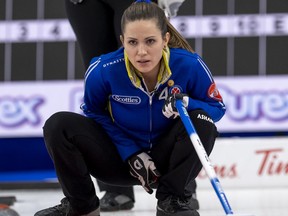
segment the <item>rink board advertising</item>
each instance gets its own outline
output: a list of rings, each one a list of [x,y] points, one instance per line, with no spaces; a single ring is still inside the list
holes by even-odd
[[[11,152],[6,144],[6,154],[3,147],[2,158],[8,157],[2,164],[6,163],[5,169],[13,168],[18,165],[17,158],[22,166],[35,168],[35,166],[42,167],[41,162],[45,162],[53,169],[44,146],[43,140],[33,145],[31,137],[42,137],[42,127],[46,119],[55,112],[62,111],[69,111],[81,114],[80,105],[83,101],[83,81],[45,81],[43,82],[6,82],[0,84],[0,138],[9,140],[18,139],[16,143],[10,144],[15,146]],[[227,107],[226,116],[216,125],[221,133],[238,132],[256,132],[287,131],[288,125],[288,76],[279,76],[275,77],[253,77],[215,78],[217,85]],[[226,187],[237,187],[288,186],[288,144],[288,138],[266,137],[254,138],[221,138],[217,140],[211,157],[217,173]],[[210,187],[209,183],[203,169],[198,176],[198,187]],[[0,172],[0,178],[10,180],[13,175]],[[11,158],[6,155],[12,154]]]
[[[227,107],[226,114],[217,125],[218,129],[221,133],[238,132],[268,132],[287,131],[288,127],[288,76],[271,76],[267,77],[235,77],[231,78],[227,77],[216,77],[217,86]],[[42,136],[42,127],[46,119],[55,112],[63,110],[81,113],[80,106],[83,100],[83,85],[82,81],[62,81],[54,82],[45,81],[43,82],[21,82],[1,83],[0,88],[0,137],[13,137]]]

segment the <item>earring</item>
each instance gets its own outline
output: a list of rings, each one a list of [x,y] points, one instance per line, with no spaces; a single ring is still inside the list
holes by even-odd
[[[163,50],[166,51],[167,51],[167,47],[168,46],[164,45]]]

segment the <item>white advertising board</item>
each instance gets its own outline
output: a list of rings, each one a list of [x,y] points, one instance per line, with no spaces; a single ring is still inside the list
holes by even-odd
[[[80,106],[83,99],[83,81],[46,81],[44,82],[10,82],[0,83],[0,138],[11,137],[37,137],[42,136],[42,128],[46,119],[54,113],[60,111],[69,111],[81,113]],[[288,137],[256,137],[254,138],[217,138],[214,149],[210,157],[220,181],[224,187],[267,187],[271,186],[276,187],[288,187]],[[283,76],[279,77],[266,77],[262,78],[256,77],[216,78],[216,82],[222,95],[227,108],[226,116],[217,124],[219,131],[283,131],[288,129],[288,76]],[[203,169],[197,177],[198,188],[211,186]]]
[[[288,131],[288,75],[282,76],[267,76],[261,77],[257,76],[247,77],[249,76],[235,77],[215,78],[217,86],[221,94],[227,109],[225,116],[216,124],[220,132],[251,132],[256,131],[260,132],[279,131]]]
[[[46,81],[44,82],[5,82],[0,84],[0,137],[35,137],[42,136],[42,127],[46,119],[47,119],[54,113],[60,111],[71,111],[81,113],[80,106],[83,96],[83,83],[78,81],[68,81],[50,82]]]
[[[259,138],[219,138],[217,139],[213,150],[210,156],[211,161],[214,166],[217,175],[223,188],[244,188],[251,187],[255,188],[276,187],[288,187],[288,137],[265,137]],[[205,171],[202,169],[197,178],[197,184],[199,188],[205,188],[212,187]]]
[[[265,77],[219,77],[215,78],[216,83],[222,96],[227,108],[226,114],[217,124],[218,130],[222,133],[228,132],[279,131],[288,131],[288,76],[269,76]],[[81,113],[80,106],[83,99],[83,81],[35,81],[33,82],[6,82],[0,83],[0,137],[13,137],[42,136],[42,127],[46,119],[52,114],[58,111],[69,111]]]

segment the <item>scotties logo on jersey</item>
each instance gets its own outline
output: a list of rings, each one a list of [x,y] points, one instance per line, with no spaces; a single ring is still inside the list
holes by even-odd
[[[182,92],[182,90],[180,86],[174,86],[170,88],[170,94],[178,94]]]
[[[215,83],[212,83],[209,88],[208,91],[208,95],[209,97],[218,101],[222,101],[222,95],[221,97],[220,93],[217,88]]]
[[[112,97],[115,101],[126,104],[133,104],[135,105],[140,104],[141,100],[140,97],[136,96],[130,96],[116,95],[112,95]]]

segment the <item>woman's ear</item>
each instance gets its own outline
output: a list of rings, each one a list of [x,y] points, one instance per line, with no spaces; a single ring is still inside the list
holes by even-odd
[[[170,33],[168,32],[167,31],[164,38],[165,46],[169,46],[168,45],[170,38]]]
[[[122,35],[120,35],[120,40],[122,44],[123,48],[124,46],[124,39]]]

